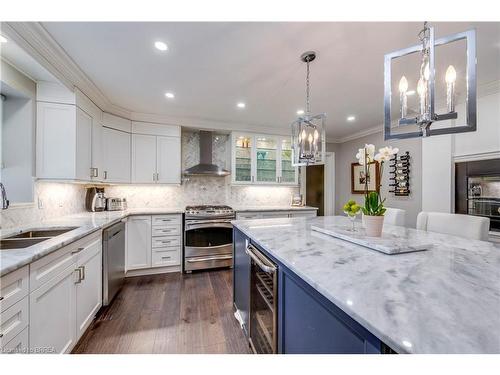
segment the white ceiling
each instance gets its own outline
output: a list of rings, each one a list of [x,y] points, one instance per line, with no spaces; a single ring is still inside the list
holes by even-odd
[[[422,23],[338,23],[168,23],[127,22],[81,23],[42,23],[45,28],[112,103],[134,112],[158,114],[177,117],[218,121],[236,129],[243,129],[247,126],[266,127],[271,132],[284,132],[296,116],[296,110],[304,107],[305,86],[305,66],[298,58],[306,50],[316,50],[319,58],[311,64],[311,88],[312,112],[327,112],[327,139],[339,139],[383,123],[383,57],[385,53],[415,44]],[[478,43],[478,84],[482,85],[500,79],[500,23],[434,23],[437,37],[476,26]],[[169,50],[163,54],[153,47],[154,40],[162,40],[168,44]],[[175,92],[175,100],[167,100],[163,94],[168,91]],[[238,101],[246,102],[246,109],[241,110],[235,107]],[[346,122],[347,115],[356,115],[356,122]]]

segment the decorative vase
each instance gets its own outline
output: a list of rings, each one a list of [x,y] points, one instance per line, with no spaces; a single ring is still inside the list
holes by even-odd
[[[367,236],[374,237],[381,237],[382,233],[383,225],[384,221],[384,217],[383,215],[379,216],[374,216],[364,215],[364,222],[365,232]]]

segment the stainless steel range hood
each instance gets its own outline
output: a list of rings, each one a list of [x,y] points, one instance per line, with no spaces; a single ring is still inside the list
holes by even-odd
[[[231,173],[217,165],[213,164],[212,159],[212,132],[208,131],[200,131],[199,134],[200,159],[200,163],[196,165],[185,170],[183,174],[186,176],[212,176],[221,177],[226,176]]]

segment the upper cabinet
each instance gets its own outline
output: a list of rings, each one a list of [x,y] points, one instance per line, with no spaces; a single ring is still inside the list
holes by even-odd
[[[179,126],[154,124],[141,122],[132,122],[132,183],[148,183],[177,184],[181,184],[181,132]]]
[[[38,178],[115,183],[130,183],[181,184],[181,126],[139,122],[135,122],[103,112],[78,89],[74,93],[60,85],[47,82],[39,82],[37,89],[36,169]]]
[[[232,135],[232,164],[233,168],[232,179],[232,184],[262,184],[285,185],[294,185],[298,184],[298,175],[297,168],[292,166],[291,149],[291,142],[290,137],[242,133],[233,132]]]
[[[37,86],[37,115],[36,138],[36,153],[37,157],[36,168],[38,178],[92,181],[103,181],[102,154],[102,111],[80,92],[74,94],[72,103],[71,92],[51,83],[39,82]],[[60,100],[60,102],[53,102],[53,100]]]
[[[123,118],[106,113],[103,113],[102,145],[103,163],[103,181],[114,183],[130,183],[131,179],[131,121]]]

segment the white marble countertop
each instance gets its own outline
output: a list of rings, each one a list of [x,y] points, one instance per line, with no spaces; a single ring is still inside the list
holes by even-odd
[[[132,209],[124,211],[108,211],[92,213],[88,212],[81,213],[29,224],[23,226],[2,230],[0,234],[2,238],[21,232],[33,229],[43,229],[59,227],[77,227],[76,229],[26,248],[20,249],[14,249],[0,250],[0,277],[15,270],[67,245],[98,230],[100,230],[113,224],[128,216],[135,215],[174,214],[184,212],[184,208],[177,208],[150,208]]]
[[[14,234],[33,229],[44,229],[56,227],[77,227],[76,229],[53,238],[23,249],[16,249],[0,250],[0,277],[36,260],[93,232],[109,226],[128,216],[135,215],[180,214],[184,213],[185,207],[169,207],[161,208],[147,207],[145,208],[134,208],[123,211],[108,211],[92,213],[88,212],[84,212],[55,219],[31,223],[22,226],[0,230],[0,237],[3,238]],[[304,209],[312,210],[316,208],[308,207],[270,206],[249,207],[248,211],[262,211]],[[235,211],[246,211],[246,208],[242,207],[235,209]]]
[[[351,225],[346,217],[317,217],[307,218],[248,220],[235,220],[233,224],[269,253],[385,343],[400,353],[500,353],[500,244],[467,239],[430,232],[425,233],[435,246],[428,251],[391,255],[385,254],[310,230],[310,225]],[[393,227],[388,225],[383,230],[394,232],[417,231],[414,229]]]
[[[236,206],[230,206],[237,212],[258,212],[281,211],[304,211],[302,210],[311,211],[318,210],[318,207],[306,206],[246,206],[242,207]]]

